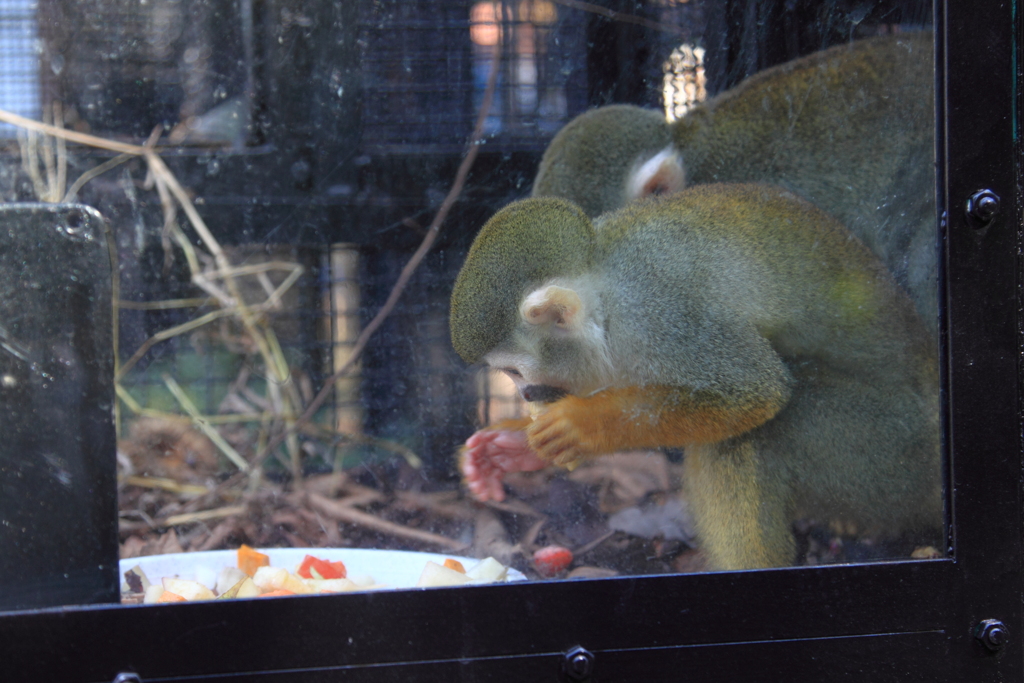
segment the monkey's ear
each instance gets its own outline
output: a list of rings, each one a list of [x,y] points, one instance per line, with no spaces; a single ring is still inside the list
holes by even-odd
[[[627,181],[628,201],[655,195],[670,194],[680,191],[685,188],[685,173],[682,159],[678,153],[673,147],[669,146],[642,164],[632,171]]]
[[[558,327],[568,330],[575,330],[582,326],[584,312],[581,298],[574,290],[552,285],[536,290],[525,297],[520,307],[520,313],[524,321],[530,324],[537,325],[552,323]]]

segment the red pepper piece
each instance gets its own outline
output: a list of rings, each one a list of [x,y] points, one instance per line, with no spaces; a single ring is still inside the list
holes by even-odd
[[[340,561],[335,561],[329,562],[307,554],[304,558],[297,572],[298,576],[309,579],[314,578],[311,572],[311,568],[319,574],[320,578],[327,579],[331,579],[346,578],[347,572],[345,565]]]

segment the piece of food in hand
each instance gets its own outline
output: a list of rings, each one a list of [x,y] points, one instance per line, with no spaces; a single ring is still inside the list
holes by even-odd
[[[502,501],[505,497],[502,481],[507,473],[534,471],[547,467],[549,463],[539,458],[527,443],[526,432],[509,430],[485,430],[476,431],[468,440],[462,450],[460,464],[462,474],[472,495],[479,501]]]
[[[431,587],[452,586],[465,584],[473,581],[469,576],[431,561],[428,561],[419,579],[416,584],[417,587]]]
[[[347,571],[343,562],[339,561],[328,561],[306,554],[296,573],[300,577],[307,579],[342,579],[347,577]]]
[[[207,587],[197,581],[167,577],[162,578],[162,585],[165,590],[178,595],[189,601],[198,600],[212,600],[217,596]]]
[[[450,558],[444,560],[443,566],[463,574],[467,573],[462,563],[457,560]]]
[[[237,567],[250,576],[254,576],[259,567],[269,566],[270,562],[269,556],[259,552],[247,545],[243,544],[238,548],[237,555]]]
[[[550,545],[534,552],[533,557],[534,566],[540,575],[545,578],[552,578],[566,571],[573,561],[573,555],[571,551],[565,547],[554,545]]]
[[[465,573],[475,582],[486,583],[506,580],[508,568],[493,557],[487,557]]]

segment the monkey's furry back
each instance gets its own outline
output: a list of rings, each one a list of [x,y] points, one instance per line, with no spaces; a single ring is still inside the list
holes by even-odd
[[[787,187],[840,220],[891,268],[898,281],[906,281],[906,269],[914,266],[897,261],[909,251],[918,221],[924,221],[927,233],[934,236],[934,79],[933,38],[932,32],[872,38],[838,46],[765,70],[693,109],[673,126],[674,143],[683,154],[688,184],[724,182],[769,182]]]
[[[904,372],[915,374],[934,360],[934,347],[910,301],[876,257],[838,222],[793,194],[771,185],[698,185],[676,195],[640,201],[596,220],[597,246],[592,260],[605,275],[604,316],[621,323],[609,332],[608,343],[624,364],[676,354],[669,362],[675,372],[652,368],[651,383],[663,382],[686,364],[689,382],[699,377],[712,384],[747,370],[761,359],[769,342],[772,353],[793,362],[812,358],[833,366],[871,373],[885,384],[905,381]],[[910,363],[914,370],[891,367],[895,363]]]
[[[472,363],[508,338],[518,322],[518,305],[528,292],[556,278],[569,279],[590,273],[603,283],[604,316],[614,321],[608,332],[610,345],[624,363],[648,363],[650,374],[637,365],[636,372],[646,375],[659,373],[653,359],[669,358],[667,365],[692,364],[690,379],[705,375],[727,355],[731,360],[716,377],[741,371],[765,350],[750,348],[771,341],[780,355],[827,356],[843,348],[829,363],[869,363],[886,382],[892,375],[886,365],[926,351],[930,344],[906,296],[866,248],[830,217],[782,189],[756,185],[697,186],[672,197],[643,201],[599,218],[595,226],[573,203],[553,198],[524,199],[501,210],[481,230],[456,281],[451,300],[451,337],[458,353]],[[706,344],[710,336],[720,335],[722,344]]]

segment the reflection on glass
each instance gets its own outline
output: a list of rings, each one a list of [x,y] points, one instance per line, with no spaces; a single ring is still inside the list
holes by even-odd
[[[672,122],[680,118],[697,103],[704,101],[707,97],[703,62],[705,50],[687,43],[674,49],[664,65],[663,99],[667,120]]]
[[[527,576],[588,576],[927,557],[939,546],[938,412],[934,340],[937,317],[930,18],[926,2],[892,13],[760,9],[744,18],[714,0],[642,2],[632,14],[567,0],[456,3],[442,10],[393,0],[361,4],[339,15],[327,8],[271,11],[242,2],[120,4],[94,0],[76,5],[43,1],[13,18],[0,14],[0,36],[37,20],[40,38],[32,108],[2,107],[93,138],[58,143],[54,127],[11,138],[0,162],[0,191],[5,202],[75,198],[106,215],[118,261],[115,329],[120,543],[125,560],[162,553],[320,546],[330,562],[346,548],[437,551],[471,562],[490,556]],[[572,199],[591,219],[651,195],[686,193],[732,236],[703,263],[705,288],[665,281],[625,305],[630,315],[598,322],[595,335],[633,334],[580,378],[526,365],[502,326],[525,310],[556,330],[573,331],[575,300],[559,290],[522,301],[552,283],[569,291],[580,273],[557,270],[586,253],[586,245],[555,239],[556,265],[526,279],[504,262],[483,269],[494,281],[477,297],[510,315],[450,321],[451,293],[476,231],[504,206],[531,193]],[[699,410],[696,440],[676,434],[610,441],[572,458],[553,456],[528,438],[530,426],[561,401],[639,386],[621,405],[681,404],[684,394],[649,387],[682,383]],[[801,276],[776,309],[764,300],[765,283],[812,268],[797,239],[764,263],[742,260],[778,229],[769,213],[812,234],[825,223],[868,249],[831,245],[822,258],[848,267],[843,276]],[[715,189],[701,195],[685,188],[751,180],[775,184],[788,193],[775,204]],[[458,196],[424,260],[408,266],[401,293],[392,291],[454,185]],[[568,565],[540,570],[533,553],[552,545],[575,553]],[[648,245],[631,257],[684,271],[676,253]],[[695,346],[668,352],[647,336],[656,319],[667,336],[687,337]],[[494,64],[499,77],[479,140],[472,133]],[[696,470],[731,462],[713,496]],[[616,421],[600,410],[580,421],[587,433],[606,431]],[[467,175],[456,172],[469,142],[480,152]],[[808,223],[791,193],[824,212]],[[651,307],[672,311],[664,320],[636,314]],[[914,525],[910,508],[928,515],[924,534]],[[0,77],[0,98],[22,87]],[[150,135],[162,162],[141,150]],[[456,353],[492,367],[468,368]],[[794,324],[814,308],[814,325]]]
[[[478,374],[478,385],[477,392],[479,396],[478,421],[482,424],[495,424],[503,420],[522,418],[527,414],[526,406],[513,381],[503,372],[496,370],[488,370]]]
[[[325,314],[322,321],[331,326],[332,360],[331,374],[338,371],[343,363],[351,354],[359,335],[359,304],[358,251],[348,244],[337,244],[331,246],[330,265],[331,284],[329,298],[325,297]],[[336,415],[334,427],[339,434],[358,436],[362,433],[363,412],[360,404],[358,368],[336,381]]]
[[[551,49],[555,37],[552,28],[558,20],[558,7],[550,0],[522,0],[515,4],[488,2],[476,2],[470,10],[470,37],[474,46],[474,81],[479,107],[494,58],[506,60],[500,75],[498,90],[485,131],[493,134],[501,131],[522,134],[525,126],[530,131],[538,127],[553,132],[566,116],[566,99],[563,76],[551,70],[553,56],[548,52],[558,52],[558,44]]]

